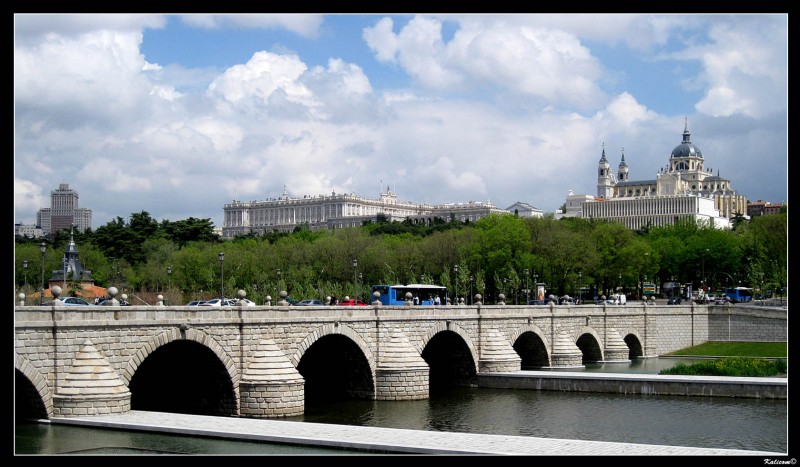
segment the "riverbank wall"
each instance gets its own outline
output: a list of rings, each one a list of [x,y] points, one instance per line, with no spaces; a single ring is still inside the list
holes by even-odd
[[[654,395],[757,398],[772,399],[787,399],[788,383],[787,378],[691,376],[666,375],[618,374],[609,373],[597,374],[582,374],[571,372],[537,371],[519,371],[521,372],[482,374],[478,375],[477,384],[479,388],[516,389],[548,391],[580,392]]]

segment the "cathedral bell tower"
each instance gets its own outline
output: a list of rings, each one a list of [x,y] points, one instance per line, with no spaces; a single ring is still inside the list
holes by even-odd
[[[603,144],[602,154],[598,166],[598,173],[597,196],[605,199],[612,198],[613,188],[616,182],[610,170],[610,165],[605,155],[604,142]]]
[[[618,181],[621,182],[628,181],[629,173],[629,169],[625,161],[624,148],[622,148],[622,156],[621,161],[618,168]]]

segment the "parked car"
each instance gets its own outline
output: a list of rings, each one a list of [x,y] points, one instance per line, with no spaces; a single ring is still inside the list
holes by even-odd
[[[64,305],[75,306],[95,306],[84,299],[79,297],[69,296],[71,297],[66,297],[62,299]]]
[[[243,301],[247,304],[244,306],[256,306],[256,303],[248,299],[244,298],[237,300],[233,300],[233,305],[235,306],[239,306],[239,301]]]
[[[186,304],[186,306],[197,306],[202,304],[203,302],[203,300],[193,300]]]
[[[216,298],[214,299],[207,300],[197,305],[200,306],[213,306],[217,307],[224,306],[234,306],[236,301],[232,299],[224,299]]]
[[[315,299],[306,299],[293,303],[293,305],[298,306],[325,306],[325,305],[321,300]]]
[[[108,298],[100,300],[97,304],[97,306],[106,306],[111,305],[111,299]],[[126,301],[124,301],[118,300],[118,305],[121,306],[132,306]]]
[[[344,300],[340,301],[338,305],[341,306],[369,306],[369,304],[363,302],[362,300],[358,299],[351,299],[347,300]]]
[[[680,305],[681,303],[681,298],[678,296],[673,296],[668,298],[667,303],[669,305]]]
[[[575,300],[571,297],[567,296],[563,296],[558,299],[559,300],[558,304],[561,305],[575,305]]]

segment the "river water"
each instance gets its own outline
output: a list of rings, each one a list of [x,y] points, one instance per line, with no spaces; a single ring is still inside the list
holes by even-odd
[[[293,421],[440,431],[445,431],[650,444],[779,452],[788,452],[788,400],[741,399],[737,398],[602,394],[523,390],[456,388],[446,394],[421,401],[339,401],[317,406],[306,406],[304,415],[286,419]],[[15,454],[230,454],[309,455],[342,454],[342,450],[235,441],[32,423],[18,423],[15,427]],[[579,371],[657,373],[660,368],[672,366],[680,360],[650,359],[629,364],[594,365]],[[346,451],[347,455],[359,454],[355,451]]]

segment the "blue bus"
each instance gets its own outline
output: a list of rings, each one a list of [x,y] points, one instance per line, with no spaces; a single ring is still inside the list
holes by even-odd
[[[733,288],[725,288],[725,295],[730,301],[734,303],[743,302],[749,302],[752,300],[753,292],[753,288],[741,287],[737,287]]]
[[[372,285],[372,293],[377,292],[381,293],[378,299],[383,305],[390,306],[398,306],[406,304],[406,295],[409,291],[411,295],[412,304],[423,305],[436,305],[438,296],[438,304],[445,305],[447,301],[447,288],[443,286],[424,284],[411,284],[405,285],[400,284],[396,285]]]

